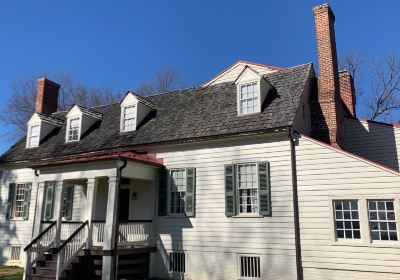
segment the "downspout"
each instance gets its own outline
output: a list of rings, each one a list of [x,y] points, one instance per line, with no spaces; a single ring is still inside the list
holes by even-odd
[[[38,180],[40,173],[38,169],[36,169],[35,168],[34,173],[37,179],[36,186],[37,187],[36,194],[35,205],[34,209],[35,209],[34,213],[33,222],[33,228],[31,238],[32,240],[34,237],[35,226],[36,218],[38,197],[37,191],[38,193],[38,182],[39,184]]]
[[[118,242],[119,222],[119,207],[120,201],[119,192],[121,184],[121,177],[122,171],[127,165],[127,160],[125,159],[124,158],[122,166],[118,167],[117,170],[117,197],[116,218],[116,230],[114,244],[113,263],[114,275],[114,279],[116,280],[118,275],[117,259],[118,255]]]
[[[291,160],[292,182],[293,205],[294,217],[295,243],[296,259],[296,266],[297,280],[303,280],[303,274],[302,259],[301,251],[300,228],[299,214],[298,197],[298,190],[297,177],[296,154],[296,148],[295,150],[296,143],[295,132],[292,127],[288,127],[288,136],[290,141],[291,153]]]

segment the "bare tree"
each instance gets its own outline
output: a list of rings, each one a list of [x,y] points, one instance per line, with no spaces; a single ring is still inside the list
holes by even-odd
[[[156,76],[154,81],[149,83],[140,83],[135,92],[143,96],[147,96],[171,91],[179,89],[184,87],[183,83],[180,77],[180,73],[175,69],[169,66],[165,66],[156,72]]]
[[[363,59],[360,51],[356,49],[355,50],[351,50],[344,53],[339,59],[339,70],[347,70],[352,76],[354,80],[355,86],[354,84],[356,96],[360,96],[362,94],[361,77],[363,73],[364,60]]]
[[[37,79],[46,75],[33,75],[12,83],[12,93],[1,111],[0,118],[1,123],[11,128],[7,133],[8,138],[21,137],[26,131],[26,123],[33,114],[37,87]],[[90,88],[83,85],[71,75],[63,73],[59,73],[50,78],[59,83],[61,87],[59,94],[59,99],[58,110],[62,111],[70,109],[73,104],[78,104],[87,107],[97,106],[114,102],[119,101],[122,95],[117,92],[114,93],[111,89],[103,88]]]
[[[376,58],[372,63],[366,63],[359,51],[351,51],[346,53],[340,58],[339,63],[340,67],[348,70],[353,76],[355,83],[356,94],[360,97],[362,92],[365,92],[360,99],[361,103],[359,101],[359,106],[365,116],[372,120],[376,120],[380,119],[386,121],[392,121],[398,118],[398,111],[400,108],[400,61],[399,56],[395,51],[383,57]]]
[[[371,89],[370,95],[368,99],[368,108],[370,112],[370,118],[374,120],[380,117],[393,117],[392,113],[396,110],[400,110],[400,64],[399,55],[394,52],[382,58],[376,59],[371,69],[371,77],[370,81]]]

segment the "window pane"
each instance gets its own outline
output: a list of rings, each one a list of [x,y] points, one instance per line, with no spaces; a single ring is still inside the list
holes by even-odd
[[[240,107],[241,113],[252,113],[257,111],[258,103],[257,83],[250,83],[252,84],[242,85],[240,88]]]
[[[23,207],[25,196],[25,184],[18,184],[16,185],[15,200],[14,213],[14,217],[19,218],[23,217]]]
[[[357,201],[342,200],[344,201],[334,201],[335,212],[336,230],[336,235],[338,239],[361,239],[359,216]]]
[[[123,131],[130,131],[134,130],[135,126],[136,112],[136,106],[128,106],[123,108]]]
[[[368,206],[370,225],[371,235],[373,240],[397,240],[397,226],[395,220],[394,205],[393,201],[368,201]],[[380,211],[376,211],[377,208]]]
[[[257,172],[257,164],[237,164],[237,186],[239,190],[239,213],[258,213],[258,195]]]
[[[69,126],[68,137],[68,141],[75,141],[79,140],[79,135],[80,119],[78,118],[74,118],[70,120]]]
[[[171,171],[171,176],[170,209],[170,213],[184,213],[185,207],[185,202],[186,180],[186,174],[185,169],[174,169],[172,170]]]

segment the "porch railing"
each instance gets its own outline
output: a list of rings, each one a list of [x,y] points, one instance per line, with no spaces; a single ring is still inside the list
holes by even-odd
[[[48,224],[41,232],[38,236],[33,239],[24,249],[26,253],[26,257],[25,274],[29,271],[32,266],[38,261],[40,257],[50,249],[54,242],[56,231],[56,222],[54,221]]]
[[[119,223],[118,241],[118,245],[150,245],[151,241],[152,224],[152,220],[127,220]],[[93,241],[93,245],[98,246],[102,245],[104,238],[105,220],[97,220],[96,221],[92,221],[93,229],[92,237]]]
[[[78,228],[65,240],[61,244],[57,249],[58,258],[57,261],[57,269],[58,279],[60,278],[61,274],[67,267],[75,256],[83,249],[84,249],[87,243],[88,225],[88,221],[84,221],[86,222],[80,224]]]

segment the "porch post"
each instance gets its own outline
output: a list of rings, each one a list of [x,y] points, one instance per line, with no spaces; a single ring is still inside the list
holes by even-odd
[[[102,276],[102,280],[112,280],[115,278],[114,271],[114,264],[113,259],[116,258],[117,254],[115,246],[115,238],[117,238],[116,229],[117,218],[117,214],[118,189],[118,177],[112,175],[109,179],[107,210],[103,245],[103,257]]]
[[[36,204],[35,221],[33,231],[33,237],[36,237],[41,231],[41,225],[43,214],[44,201],[45,189],[45,183],[43,182],[38,182],[37,187],[37,197]]]
[[[63,181],[58,181],[56,182],[55,191],[54,212],[54,218],[56,221],[56,232],[54,242],[54,246],[55,248],[59,246],[60,244],[61,238],[61,234],[63,210]]]
[[[87,183],[87,190],[86,194],[87,198],[86,213],[86,219],[84,219],[89,221],[88,228],[88,236],[86,248],[91,248],[93,243],[92,236],[93,238],[93,228],[92,224],[93,214],[95,210],[96,200],[97,186],[97,182],[96,178],[88,178]]]

